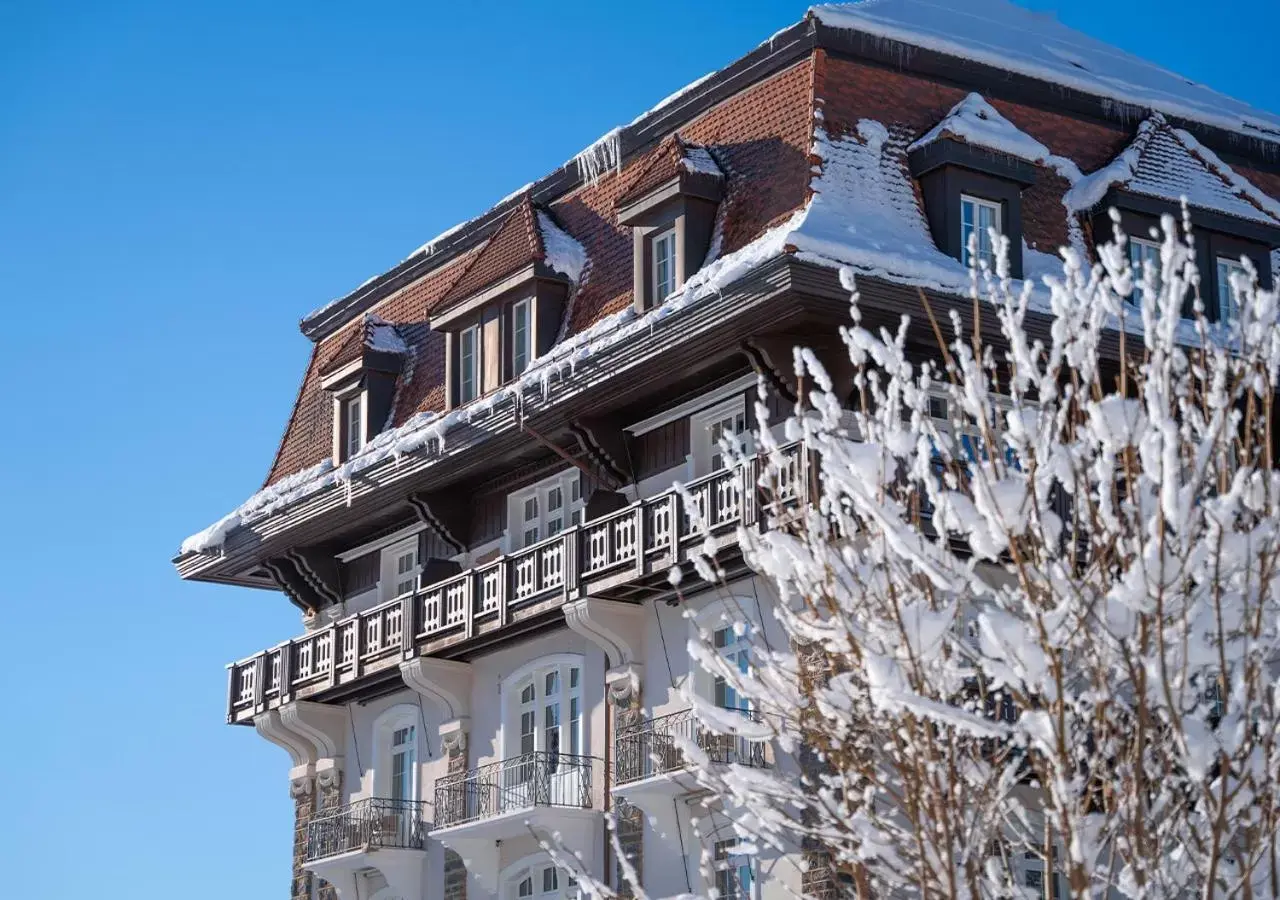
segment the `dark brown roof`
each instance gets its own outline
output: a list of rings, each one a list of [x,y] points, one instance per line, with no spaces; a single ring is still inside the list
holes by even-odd
[[[471,296],[532,263],[544,259],[545,252],[535,210],[527,194],[474,258],[460,278],[440,301],[435,311],[441,311]]]
[[[807,58],[715,106],[683,128],[684,139],[710,148],[742,187],[731,189],[723,202],[721,253],[735,252],[803,204],[809,176],[808,153],[812,137],[812,64]],[[397,426],[419,411],[444,409],[444,340],[426,325],[430,312],[471,295],[543,256],[536,209],[526,197],[488,241],[379,301],[372,311],[395,325],[411,351],[396,399],[392,424]],[[612,173],[552,204],[550,211],[558,225],[583,245],[591,262],[589,273],[571,298],[569,335],[577,333],[632,304],[633,273],[631,231],[617,224],[616,205],[641,171],[658,168],[661,154],[669,152],[664,141],[631,159],[621,173]],[[358,319],[321,341],[314,350],[277,455],[267,479],[268,484],[329,458],[332,445],[332,402],[320,386],[321,374],[343,350]]]

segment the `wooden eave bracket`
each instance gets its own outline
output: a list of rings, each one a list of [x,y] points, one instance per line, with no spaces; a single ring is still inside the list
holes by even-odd
[[[628,435],[615,419],[579,418],[570,423],[570,430],[584,452],[613,480],[615,488],[633,481],[634,477],[627,445]]]
[[[466,548],[465,536],[469,534],[471,506],[459,493],[441,493],[413,492],[407,497],[407,501],[421,522],[425,524],[458,553],[464,552]]]

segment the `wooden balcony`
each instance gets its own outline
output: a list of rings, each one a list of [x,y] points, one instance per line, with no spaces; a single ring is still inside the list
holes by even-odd
[[[262,712],[299,698],[324,702],[346,694],[379,676],[394,676],[400,661],[423,655],[457,656],[480,639],[499,637],[582,596],[634,599],[633,591],[665,583],[669,567],[685,561],[710,538],[718,547],[734,544],[737,526],[762,526],[772,508],[789,505],[806,494],[808,457],[797,443],[782,450],[788,463],[768,492],[758,488],[761,460],[753,459],[690,483],[686,489],[696,509],[686,509],[682,496],[673,489],[562,532],[546,540],[406,594],[229,665],[228,723],[247,723]]]

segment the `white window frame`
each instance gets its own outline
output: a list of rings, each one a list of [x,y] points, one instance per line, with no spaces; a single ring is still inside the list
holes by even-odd
[[[499,881],[501,888],[501,900],[561,900],[570,896],[571,880],[567,873],[560,871],[543,851],[523,858],[508,866],[502,871]],[[555,871],[556,887],[550,891],[542,891],[548,869]],[[532,879],[532,892],[522,897],[519,892],[520,884],[527,878]]]
[[[511,377],[515,378],[520,376],[529,366],[533,360],[534,343],[533,338],[533,305],[531,299],[527,298],[514,303],[511,308],[512,337],[511,350]],[[517,317],[522,310],[525,320],[525,331],[522,349],[517,342],[518,331],[516,325]],[[524,359],[522,364],[519,360],[519,352],[523,349]]]
[[[458,390],[459,406],[464,405],[478,398],[482,394],[480,382],[481,372],[481,334],[479,325],[473,325],[459,332],[458,339]],[[472,344],[470,366],[466,361],[464,351],[465,342],[470,337]],[[466,387],[468,374],[470,376],[471,390],[467,391]]]
[[[711,836],[712,862],[712,882],[710,886],[719,892],[719,900],[754,900],[758,895],[759,880],[755,855],[749,854],[734,853],[732,849],[742,841],[736,834],[725,838],[722,831]],[[748,870],[749,883],[743,888],[740,875],[735,871],[733,893],[720,891],[721,872],[727,872],[732,869],[741,871],[744,867]],[[720,855],[723,850],[724,856]]]
[[[553,491],[559,488],[561,500],[558,533],[582,522],[585,501],[581,491],[580,471],[575,467],[548,477],[508,495],[508,521],[506,545],[510,553],[549,538],[549,526],[557,519],[549,509],[549,500]],[[534,520],[526,519],[526,504],[531,501],[536,502],[537,512]],[[537,537],[532,540],[526,540],[526,534],[531,523],[537,528]]]
[[[709,604],[690,618],[690,640],[707,644],[714,648],[715,635],[719,630],[727,628],[742,632],[733,644],[724,648],[715,648],[717,653],[722,656],[745,649],[750,660],[751,635],[761,627],[746,612],[755,606],[755,598],[732,596]],[[709,704],[714,704],[717,676],[693,662],[694,684],[694,693]],[[746,709],[750,706],[740,706],[735,708]]]
[[[357,391],[348,395],[342,396],[338,401],[338,420],[340,461],[346,461],[357,455],[363,448],[365,444],[367,408],[363,391]],[[353,405],[357,415],[352,416]]]
[[[678,289],[679,285],[678,277],[676,228],[672,227],[656,233],[652,238],[650,246],[651,264],[650,270],[652,286],[653,305],[658,305]],[[668,259],[669,271],[669,277],[665,283],[669,283],[670,287],[666,294],[660,294],[660,284],[659,269],[659,246],[666,246],[669,251]]]
[[[423,787],[422,768],[424,757],[423,753],[421,712],[415,704],[398,704],[386,710],[375,719],[373,729],[375,748],[375,761],[373,791],[375,797],[388,799],[392,796],[393,759],[397,748],[394,742],[395,734],[402,729],[411,728],[413,741],[411,748],[413,756],[410,800],[422,801]]]
[[[582,654],[562,653],[542,657],[527,664],[503,680],[501,688],[502,708],[502,725],[500,731],[500,743],[503,760],[518,758],[526,750],[522,745],[522,713],[534,712],[533,752],[547,751],[546,707],[552,702],[560,703],[560,744],[557,750],[562,755],[588,756],[589,730],[583,692],[586,676],[585,658]],[[545,677],[553,671],[559,673],[558,691],[554,699],[545,695]],[[572,730],[572,701],[575,697],[578,701],[577,735]],[[535,687],[532,701],[524,702],[522,696],[524,689],[531,684]],[[571,671],[575,667],[578,671],[577,687],[571,685]],[[576,753],[574,747],[575,736],[577,744]]]
[[[713,467],[714,457],[722,452],[717,441],[712,439],[711,430],[713,426],[727,419],[742,419],[742,430],[737,433],[745,440],[750,441],[750,431],[746,417],[744,397],[740,394],[693,413],[690,417],[690,442],[692,477],[699,477],[710,474],[721,467]]]
[[[982,254],[981,246],[985,235],[981,233],[980,212],[983,207],[994,212],[995,230],[998,235],[1003,235],[1003,207],[1002,203],[973,195],[961,193],[960,202],[960,240],[961,260],[966,266],[970,265],[967,234],[965,234],[964,213],[964,204],[969,203],[974,206],[973,226],[978,236],[978,260],[987,259]],[[990,251],[991,256],[987,261],[990,266],[994,267],[996,254],[996,249],[993,241]]]
[[[1217,293],[1215,300],[1218,316],[1218,325],[1227,325],[1237,318],[1239,313],[1237,306],[1238,299],[1231,290],[1230,277],[1234,272],[1247,273],[1247,269],[1238,257],[1218,255],[1215,258],[1215,281]]]
[[[397,590],[401,583],[411,579],[414,586],[411,590],[417,587],[419,576],[422,570],[422,563],[419,540],[419,532],[415,532],[412,536],[404,538],[382,548],[380,552],[380,578],[378,588],[380,597],[384,600],[389,600],[408,592]],[[414,564],[410,570],[403,573],[399,571],[399,559],[410,552],[414,553]]]

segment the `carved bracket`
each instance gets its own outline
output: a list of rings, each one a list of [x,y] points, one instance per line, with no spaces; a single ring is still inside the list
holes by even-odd
[[[468,719],[473,672],[471,664],[424,657],[401,662],[400,669],[403,680],[408,687],[440,707],[446,719]]]
[[[620,709],[631,709],[638,701],[641,695],[643,664],[631,662],[608,670],[604,676],[609,700]]]
[[[564,610],[567,625],[570,629],[586,638],[605,652],[607,664],[616,667],[635,662],[639,657],[643,640],[643,608],[637,605],[588,597],[566,604]]]
[[[321,786],[329,786],[335,777],[340,777],[343,756],[339,751],[343,744],[346,717],[343,708],[302,701],[296,701],[257,716],[254,720],[255,729],[262,737],[286,750],[293,764],[289,772],[291,797],[298,798],[311,794],[313,779],[319,780]]]
[[[440,726],[441,749],[446,756],[450,756],[466,753],[468,745],[468,737],[470,726],[470,718],[458,718],[447,721]]]
[[[791,344],[775,339],[758,337],[745,340],[739,346],[748,360],[754,372],[765,380],[769,387],[793,404],[797,398],[795,389],[787,374],[791,368]]]
[[[422,492],[410,493],[407,500],[420,520],[436,533],[443,541],[459,553],[466,550],[465,538],[470,532],[470,506],[462,497],[450,497]]]
[[[626,445],[627,435],[620,425],[609,420],[583,418],[573,421],[570,426],[570,430],[584,452],[602,471],[615,488],[634,480]]]
[[[341,603],[342,599],[338,566],[336,560],[330,555],[308,548],[295,548],[287,553],[299,575],[327,606]]]

